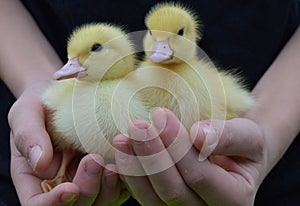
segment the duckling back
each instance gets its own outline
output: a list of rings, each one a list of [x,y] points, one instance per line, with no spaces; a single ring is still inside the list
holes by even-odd
[[[225,94],[222,77],[209,62],[201,61],[196,59],[189,62],[191,64],[175,64],[171,66],[159,65],[149,62],[143,62],[137,70],[136,74],[141,81],[147,84],[144,89],[139,91],[140,97],[149,108],[161,107],[170,108],[181,121],[186,128],[190,128],[196,121],[207,119],[224,119],[228,118],[227,103],[226,92]]]
[[[246,88],[246,86],[243,82],[243,78],[239,75],[228,72],[220,72],[220,76],[224,90],[224,91],[226,98],[226,110],[227,112],[226,119],[230,119],[235,118],[240,116],[245,112],[249,110],[255,106],[256,102],[254,98],[251,94]]]

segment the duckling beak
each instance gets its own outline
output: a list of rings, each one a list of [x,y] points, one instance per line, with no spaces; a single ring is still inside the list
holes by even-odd
[[[166,41],[156,41],[153,49],[149,57],[150,57],[151,61],[155,63],[161,63],[167,60],[172,59],[173,55],[173,52],[169,45],[168,39],[164,40]]]
[[[54,73],[53,78],[56,80],[60,80],[65,79],[78,77],[77,78],[83,77],[88,75],[87,70],[86,68],[81,66],[78,60],[78,58],[74,58],[70,60],[69,60],[63,67]]]

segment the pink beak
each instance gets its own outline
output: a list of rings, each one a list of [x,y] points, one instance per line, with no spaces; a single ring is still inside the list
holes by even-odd
[[[161,63],[167,60],[172,59],[173,55],[173,52],[170,47],[168,41],[168,39],[164,41],[157,41],[154,46],[153,50],[150,55],[150,58],[152,62],[157,63]]]
[[[87,70],[87,69],[81,66],[77,58],[72,58],[74,59],[69,60],[63,67],[54,73],[53,78],[56,80],[60,80],[65,79],[78,77],[77,78],[83,77],[88,75]]]

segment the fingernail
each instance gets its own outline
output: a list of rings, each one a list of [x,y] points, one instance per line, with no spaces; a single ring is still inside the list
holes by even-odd
[[[136,140],[141,141],[145,140],[147,137],[147,128],[149,127],[149,123],[147,121],[143,120],[138,120],[133,123],[133,124],[129,126],[128,131],[129,138]]]
[[[90,176],[91,175],[99,175],[102,170],[101,166],[95,161],[93,160],[91,160],[87,162],[84,168],[85,172]]]
[[[35,170],[39,160],[42,155],[42,151],[40,146],[38,145],[36,145],[32,147],[29,150],[29,159],[28,161],[31,166],[33,169],[34,170]]]
[[[148,144],[148,141],[153,139],[157,137],[158,135],[156,131],[148,122],[142,120],[137,122],[136,122],[132,125],[129,127],[128,132],[129,136],[134,144]]]
[[[70,193],[64,193],[61,198],[62,202],[67,205],[73,205],[77,199],[78,198],[78,194]]]
[[[199,155],[198,160],[200,161],[202,161],[206,160],[209,155],[213,152],[217,145],[220,137],[217,132],[213,127],[214,126],[208,125],[203,125],[202,128],[203,133],[204,131],[205,136],[205,140]]]
[[[127,149],[129,143],[128,136],[129,135],[120,134],[116,136],[113,140],[112,144],[114,147],[115,148],[119,150],[123,151],[124,147]]]
[[[166,126],[167,119],[165,111],[161,108],[157,108],[157,110],[156,108],[152,114],[152,120],[156,129],[159,134],[163,131]]]
[[[114,148],[118,149],[115,152],[115,157],[119,158],[120,159],[124,160],[128,159],[128,155],[133,153],[132,152],[132,151],[129,144],[128,145],[128,141],[127,137],[126,137],[122,135],[119,135],[114,138],[113,143]]]

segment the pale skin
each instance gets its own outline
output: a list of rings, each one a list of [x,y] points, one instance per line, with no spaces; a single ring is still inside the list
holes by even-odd
[[[52,80],[52,76],[55,71],[62,66],[62,63],[54,50],[43,35],[30,15],[21,3],[16,0],[5,0],[0,2],[0,44],[2,45],[0,51],[0,77],[6,83],[17,99],[10,111],[8,118],[11,129],[11,173],[20,201],[22,205],[98,205],[116,205],[129,197],[128,192],[123,187],[118,175],[115,172],[115,165],[105,165],[102,157],[94,154],[87,155],[82,158],[77,157],[74,161],[74,167],[69,169],[69,173],[74,176],[73,182],[61,184],[50,192],[44,194],[40,185],[42,180],[46,178],[52,178],[60,163],[60,154],[53,151],[50,139],[45,128],[45,119],[46,115],[40,100],[40,95]]]
[[[300,98],[298,90],[300,84],[298,80],[300,63],[297,53],[300,49],[300,33],[299,28],[297,32],[255,88],[253,92],[259,102],[259,106],[245,114],[244,118],[226,121],[225,128],[212,155],[218,155],[213,158],[199,162],[198,157],[205,138],[201,127],[208,122],[198,122],[191,128],[191,132],[182,132],[179,138],[188,145],[193,134],[196,139],[194,145],[183,158],[176,165],[161,173],[147,177],[137,177],[121,176],[137,199],[145,205],[170,205],[174,203],[181,203],[185,205],[206,205],[207,203],[215,205],[251,205],[259,185],[268,172],[284,153],[299,131],[300,123]],[[11,139],[12,159],[12,177],[22,205],[68,205],[75,204],[116,205],[119,200],[122,185],[117,174],[109,171],[115,170],[116,165],[110,165],[105,168],[97,164],[93,160],[103,161],[99,155],[88,155],[81,159],[78,168],[71,168],[70,173],[74,174],[74,182],[61,184],[49,193],[42,193],[40,182],[44,178],[53,176],[60,163],[60,155],[53,152],[50,139],[45,129],[45,113],[39,99],[40,94],[50,84],[52,75],[62,64],[56,53],[40,31],[29,14],[17,0],[0,1],[0,41],[1,45],[0,54],[0,76],[18,99],[9,113],[9,121],[12,131]],[[129,140],[123,135],[117,136],[114,141],[115,147],[127,153],[148,154],[155,152],[147,149],[152,144],[156,145],[156,151],[162,149],[169,144],[180,126],[180,122],[168,110],[159,110],[152,115],[165,115],[166,120],[164,129],[158,138],[146,144],[138,144]],[[129,162],[116,153],[117,167],[121,169],[123,164]],[[148,123],[141,120],[134,123],[139,127],[143,128],[148,127]],[[137,132],[132,126],[129,130],[129,136],[136,136]],[[183,168],[189,171],[188,176],[183,172]],[[226,158],[232,155],[240,158]],[[215,130],[220,129],[216,123]],[[171,158],[175,153],[169,152]],[[147,192],[145,196],[141,191]],[[157,184],[162,182],[166,184]]]
[[[171,111],[164,109],[157,109],[152,116],[154,127],[144,120],[138,120],[131,125],[128,130],[129,138],[124,135],[118,135],[114,140],[114,146],[123,152],[116,154],[117,167],[121,172],[129,164],[138,171],[142,168],[147,169],[147,161],[134,159],[133,155],[144,156],[155,154],[165,149],[173,142],[179,143],[172,149],[155,159],[155,165],[163,165],[175,159],[178,154],[178,150],[186,145],[190,147],[185,156],[168,169],[152,175],[136,177],[124,174],[122,177],[139,202],[145,205],[247,205],[253,205],[256,192],[260,184],[267,174],[280,159],[296,136],[300,131],[300,95],[299,91],[300,61],[299,57],[300,45],[300,29],[298,29],[277,58],[253,90],[254,95],[258,101],[258,106],[246,113],[244,117],[225,121],[224,129],[221,120],[196,122],[189,131],[184,129],[178,132],[181,126],[180,122]],[[209,143],[217,145],[211,149],[211,157],[202,161],[198,161],[199,154],[206,138],[210,138]],[[162,132],[155,138],[150,140],[148,134],[152,134],[155,129]],[[210,129],[206,137],[204,125],[212,126],[215,131],[215,136]],[[133,156],[128,157],[125,153]]]

